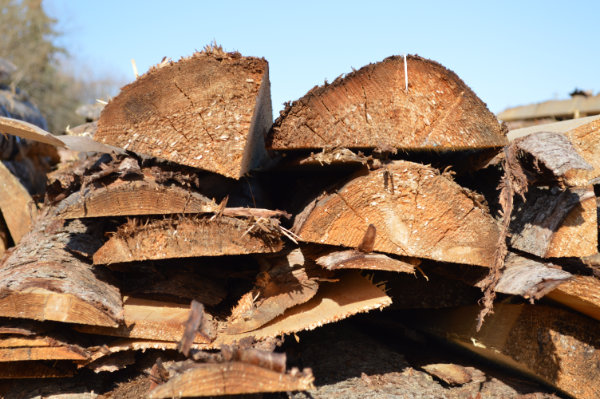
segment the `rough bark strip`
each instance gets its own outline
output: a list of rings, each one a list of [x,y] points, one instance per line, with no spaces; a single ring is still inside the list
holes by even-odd
[[[0,210],[14,242],[18,243],[22,238],[31,228],[33,219],[35,219],[37,212],[36,206],[30,195],[24,186],[19,181],[6,167],[0,160]]]
[[[511,225],[512,234],[510,244],[514,248],[545,258],[558,255],[570,257],[577,256],[586,256],[597,252],[597,223],[592,223],[595,218],[595,197],[592,189],[573,189],[561,191],[557,188],[550,190],[529,190],[526,201],[519,211],[515,213],[515,218]],[[570,221],[577,224],[567,229],[567,238],[564,233],[555,239],[554,236],[564,222],[568,214],[579,204],[585,202],[586,212],[582,215],[583,206],[575,210],[576,214],[572,215]],[[584,239],[580,241],[572,239],[578,236]],[[591,219],[588,223],[583,216]]]
[[[360,243],[369,224],[373,224],[377,230],[373,250],[403,256],[427,258],[441,261],[490,266],[493,260],[499,234],[498,226],[487,210],[473,200],[463,188],[431,167],[407,161],[394,161],[385,167],[368,173],[360,172],[337,191],[319,198],[314,206],[310,205],[296,217],[294,231],[302,241],[356,248]]]
[[[194,341],[196,336],[197,332],[199,332],[201,326],[204,319],[204,306],[194,299],[191,303],[189,315],[188,319],[185,324],[184,332],[178,346],[178,350],[182,353],[187,357]]]
[[[547,168],[551,170],[556,177],[563,177],[569,172],[579,170],[593,170],[593,167],[584,160],[577,152],[567,137],[560,133],[548,132],[539,132],[514,140],[514,144],[521,150],[530,154],[537,160],[542,162]]]
[[[435,62],[416,56],[406,56],[409,86],[405,92],[404,57],[393,56],[375,64],[368,65],[333,82],[313,89],[300,99],[287,106],[275,123],[266,144],[274,150],[311,149],[343,147],[348,148],[365,148],[430,149],[435,150],[500,147],[507,143],[505,134],[497,120],[482,101],[452,72]]]
[[[558,267],[551,264],[529,259],[510,253],[505,261],[505,267],[499,280],[495,288],[496,292],[513,295],[519,295],[527,299],[539,299],[572,277],[572,275]]]
[[[57,213],[66,219],[92,217],[151,215],[197,213],[206,213],[215,212],[219,206],[212,200],[199,193],[179,187],[162,185],[147,178],[143,180],[130,181],[118,180],[102,187],[87,186],[82,191],[78,191],[70,195],[57,205]]]
[[[226,53],[218,48],[207,48],[204,52],[197,53],[176,63],[164,63],[150,71],[122,89],[120,94],[107,104],[100,117],[95,139],[110,144],[143,154],[214,172],[237,179],[260,164],[266,156],[264,138],[272,122],[272,115],[268,69],[268,63],[263,59],[242,56],[238,53]]]
[[[573,169],[569,171],[565,172],[564,179],[567,185],[575,187],[587,186],[591,184],[596,184],[600,176],[600,158],[596,155],[600,153],[600,135],[597,133],[600,128],[600,116],[593,116],[591,117],[570,120],[549,124],[545,124],[511,131],[508,136],[512,140],[539,132],[551,132],[563,134],[570,142],[578,154],[594,169],[590,171]]]
[[[251,364],[239,362],[199,364],[173,377],[167,382],[158,386],[149,393],[149,398],[154,399],[158,398],[189,397],[219,395],[229,395],[270,392],[301,391],[314,388],[313,384],[314,378],[310,369],[306,369],[302,372],[295,370],[286,374],[270,370]]]
[[[600,394],[600,388],[596,383],[600,375],[600,337],[595,321],[563,309],[539,305],[516,305],[496,304],[493,315],[489,315],[480,332],[476,332],[476,316],[479,311],[478,307],[466,307],[453,310],[435,311],[421,311],[414,315],[415,325],[420,329],[456,344],[489,360],[498,363],[542,381],[576,398],[586,399],[597,398]]]
[[[39,218],[34,230],[27,234],[21,242],[4,260],[0,266],[0,316],[96,325],[115,326],[122,317],[122,308],[121,295],[116,288],[98,278],[90,265],[67,250],[67,245],[71,245],[74,237],[86,236],[87,227],[79,220],[65,222],[46,214]],[[94,237],[88,235],[87,241],[95,241]]]
[[[347,250],[343,251],[335,251],[319,257],[316,260],[316,264],[329,270],[346,269],[354,269],[375,270],[408,273],[415,274],[415,266],[419,266],[420,260],[413,258],[408,258],[404,260],[395,259],[383,254],[372,253],[366,254],[362,252],[354,250]]]
[[[277,252],[281,249],[283,244],[278,231],[266,231],[260,230],[261,222],[248,219],[239,219],[221,216],[212,220],[208,217],[200,217],[196,218],[183,216],[173,219],[138,221],[134,218],[127,224],[121,227],[94,255],[94,264],[106,264],[144,260],[207,256],[236,255],[241,254]],[[266,224],[271,227],[270,221]]]

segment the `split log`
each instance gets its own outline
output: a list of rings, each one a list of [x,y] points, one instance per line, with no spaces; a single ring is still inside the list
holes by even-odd
[[[437,63],[417,56],[400,57],[394,56],[377,63],[369,65],[336,80],[330,84],[314,88],[302,98],[287,106],[275,123],[267,141],[267,146],[275,150],[314,149],[338,147],[353,148],[387,148],[407,150],[423,149],[444,150],[479,149],[504,146],[507,142],[504,132],[496,118],[456,74]]]
[[[494,313],[488,316],[480,332],[476,332],[477,316],[480,310],[477,306],[440,311],[420,310],[418,314],[413,315],[414,324],[417,328],[460,346],[487,359],[540,380],[576,398],[585,399],[599,397],[600,389],[596,383],[600,375],[600,336],[597,332],[597,322],[566,310],[539,305],[517,305],[495,304]]]
[[[60,216],[67,219],[90,217],[150,215],[197,213],[210,213],[218,210],[218,205],[210,199],[199,193],[173,185],[169,186],[159,184],[149,177],[145,177],[144,180],[135,180],[131,181],[119,179],[105,186],[100,187],[88,186],[81,191],[74,192],[57,205],[57,211]]]
[[[255,282],[255,287],[241,298],[233,309],[228,321],[228,334],[235,334],[255,330],[284,313],[285,310],[299,304],[306,302],[316,295],[319,285],[318,280],[319,274],[312,271],[307,271],[307,263],[300,248],[296,248],[286,255],[272,260],[269,265],[269,269],[260,273]]]
[[[150,340],[173,342],[179,342],[184,332],[184,327],[189,314],[189,306],[180,304],[126,297],[123,304],[123,323],[117,327],[107,327],[87,325],[79,325],[74,327],[77,331],[94,334]],[[200,343],[207,344],[211,342],[215,332],[211,331],[206,335],[199,333],[195,335],[194,343]],[[209,326],[213,323],[212,316],[205,314]]]
[[[94,255],[94,264],[107,264],[142,260],[190,257],[231,255],[276,252],[281,250],[283,244],[279,232],[274,226],[278,226],[278,221],[268,220],[263,227],[270,230],[261,230],[262,222],[226,217],[222,216],[212,219],[208,217],[186,217],[182,216],[174,219],[152,220],[144,221],[140,219],[132,219],[120,228]]]
[[[600,158],[596,155],[600,153],[600,137],[597,133],[600,128],[600,116],[594,116],[570,120],[549,124],[538,125],[525,128],[512,130],[508,135],[509,140],[515,140],[535,133],[544,132],[558,133],[564,135],[570,142],[577,152],[587,163],[593,167],[593,170],[588,170],[572,169],[564,171],[563,175],[567,185],[580,187],[598,183],[600,178]],[[565,157],[561,156],[556,159],[559,165],[565,162]]]
[[[77,247],[77,243],[85,243],[89,246],[96,239],[86,234],[87,226],[77,219],[68,223],[45,214],[39,219],[35,229],[26,235],[15,249],[5,258],[0,266],[0,317],[25,318],[37,320],[51,320],[72,323],[111,326],[117,325],[122,316],[121,295],[115,287],[99,279],[100,270],[92,271],[92,266],[68,250],[66,246]],[[82,252],[87,252],[88,248],[81,248]]]
[[[143,154],[214,172],[237,179],[261,164],[266,157],[264,138],[272,123],[272,114],[267,60],[250,57],[243,57],[238,53],[225,53],[219,48],[208,48],[176,63],[164,62],[122,89],[120,94],[110,101],[101,114],[95,139],[99,141]]]
[[[302,241],[356,248],[361,242],[369,224],[376,226],[376,235],[373,250],[403,256],[427,258],[442,261],[487,266],[492,265],[499,232],[498,227],[486,208],[478,203],[473,195],[446,176],[431,167],[407,161],[395,161],[380,169],[368,173],[362,172],[356,174],[343,187],[318,199],[309,205],[296,217],[293,230]]]
[[[547,294],[546,297],[579,312],[600,321],[600,280],[592,276],[581,276],[577,275],[572,277],[569,281],[563,283],[558,286],[552,291]]]
[[[598,243],[598,231],[596,198],[592,187],[561,191],[557,188],[549,190],[535,189],[530,189],[526,196],[526,202],[515,213],[514,219],[511,223],[512,236],[510,242],[512,247],[544,258],[553,257],[580,257],[587,256],[597,253]]]
[[[310,369],[306,369],[302,372],[295,370],[289,373],[282,373],[247,363],[237,362],[230,362],[226,363],[210,363],[198,364],[169,379],[166,383],[159,385],[149,393],[149,398],[193,397],[219,395],[232,395],[265,392],[301,391],[314,388],[313,384],[314,378]]]
[[[33,219],[35,219],[37,213],[35,204],[25,187],[20,183],[19,179],[8,170],[4,163],[0,161],[0,210],[15,244],[19,243],[22,238],[31,228]]]

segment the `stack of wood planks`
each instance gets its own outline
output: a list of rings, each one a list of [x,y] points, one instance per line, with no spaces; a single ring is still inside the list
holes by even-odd
[[[1,118],[0,131],[60,148],[43,197],[32,196],[13,173],[0,171],[0,250],[7,249],[0,261],[0,378],[16,381],[70,377],[93,380],[93,375],[138,375],[147,382],[136,394],[151,398],[188,397],[311,390],[319,394],[311,366],[292,350],[288,367],[285,351],[305,332],[370,311],[372,318],[355,317],[376,330],[415,331],[427,338],[457,346],[532,378],[559,395],[593,399],[600,394],[595,382],[600,376],[600,283],[598,279],[598,189],[600,182],[600,118],[508,133],[476,95],[454,73],[435,62],[416,56],[390,57],[315,88],[288,105],[273,124],[267,61],[211,47],[177,62],[165,60],[121,90],[103,109],[92,137],[53,136],[25,122]],[[453,367],[434,366],[423,369],[451,385]],[[108,397],[112,388],[96,388]]]

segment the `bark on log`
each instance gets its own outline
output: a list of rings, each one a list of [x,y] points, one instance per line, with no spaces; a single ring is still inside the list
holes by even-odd
[[[377,232],[373,250],[403,256],[429,258],[442,261],[487,266],[492,265],[499,230],[489,211],[475,201],[468,192],[449,178],[430,167],[406,161],[396,161],[369,173],[361,172],[357,174],[341,188],[309,205],[295,218],[294,231],[302,241],[356,248],[360,244],[369,224],[375,225]]]
[[[27,318],[37,320],[51,320],[72,323],[113,326],[122,318],[121,295],[116,288],[98,278],[99,271],[93,272],[92,266],[68,250],[66,245],[77,246],[76,236],[80,242],[94,242],[96,239],[86,234],[87,227],[79,219],[68,223],[45,214],[41,217],[33,230],[25,236],[18,246],[5,258],[0,266],[0,316],[18,318]],[[82,252],[87,252],[88,248],[83,248]]]
[[[328,270],[349,269],[359,269],[368,270],[389,271],[415,274],[415,266],[420,265],[420,260],[413,258],[406,258],[406,260],[395,259],[383,254],[373,253],[366,253],[355,250],[347,250],[343,251],[335,251],[319,257],[316,259],[316,263],[320,266]]]
[[[571,274],[554,265],[522,257],[510,252],[505,262],[505,267],[499,280],[495,288],[496,292],[512,295],[519,295],[527,299],[538,299],[544,296],[551,291],[573,277]]]
[[[340,147],[353,148],[372,148],[452,150],[476,148],[503,147],[507,142],[505,134],[496,118],[479,98],[454,73],[435,62],[416,56],[390,57],[378,63],[369,65],[336,80],[330,84],[314,88],[303,97],[287,107],[276,121],[267,141],[267,146],[275,150],[312,149]],[[404,89],[408,80],[408,90]]]
[[[598,183],[600,179],[600,158],[596,155],[600,153],[600,136],[598,132],[600,129],[600,116],[595,116],[570,120],[549,124],[545,124],[511,131],[508,135],[509,139],[514,140],[529,135],[540,132],[549,132],[562,134],[568,139],[578,153],[587,163],[594,168],[590,171],[574,169],[565,172],[564,177],[567,185],[580,187]]]
[[[146,224],[138,219],[132,219],[118,230],[94,255],[94,264],[107,264],[142,260],[208,256],[235,255],[241,254],[277,252],[281,249],[283,244],[278,230],[264,231],[253,221],[221,216],[212,220],[208,217],[200,217],[194,218],[182,216],[174,219],[152,220]]]
[[[557,178],[561,178],[567,175],[575,173],[581,170],[588,171],[593,170],[593,167],[584,160],[578,153],[567,137],[562,134],[553,132],[538,132],[514,140],[514,144],[521,150],[533,156],[534,159],[544,164]]]
[[[18,244],[24,235],[30,231],[33,221],[37,215],[37,210],[35,204],[27,190],[20,182],[18,178],[9,171],[2,161],[0,161],[0,210],[12,237],[14,243]]]
[[[539,305],[517,305],[495,304],[494,313],[488,316],[480,332],[476,332],[476,319],[480,309],[476,306],[440,311],[421,311],[414,315],[415,324],[418,328],[442,339],[456,344],[491,361],[498,363],[542,381],[578,399],[597,398],[600,394],[600,389],[596,383],[600,375],[600,340],[596,322],[572,312],[558,308]]]
[[[281,373],[251,364],[239,362],[229,362],[225,363],[212,363],[198,364],[174,376],[167,382],[158,386],[148,394],[150,399],[162,398],[208,396],[217,395],[232,395],[265,392],[271,392],[300,391],[314,388],[313,384],[314,378],[309,368],[302,372],[296,371],[289,373]]]
[[[534,189],[529,190],[526,196],[527,201],[517,211],[510,227],[512,234],[510,242],[512,247],[544,258],[553,257],[580,257],[592,255],[597,252],[598,242],[596,198],[592,188],[573,189],[562,191],[555,188],[550,190]]]
[[[218,49],[210,49],[174,63],[166,63],[154,68],[123,89],[104,109],[98,122],[98,129],[95,135],[96,140],[143,154],[214,172],[237,179],[261,164],[266,157],[264,138],[272,123],[272,114],[267,61],[263,59],[242,56],[238,53],[226,53]]]

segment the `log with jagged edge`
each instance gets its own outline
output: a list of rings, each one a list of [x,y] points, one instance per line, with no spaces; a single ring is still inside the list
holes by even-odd
[[[280,392],[301,391],[314,388],[313,384],[314,378],[309,368],[302,372],[295,370],[287,373],[283,373],[248,363],[234,361],[223,363],[205,363],[197,364],[171,378],[165,383],[158,386],[150,392],[148,397],[154,399],[160,398],[187,397],[246,394],[264,392]]]
[[[600,159],[597,155],[600,151],[600,116],[599,115],[570,120],[549,124],[538,125],[525,128],[512,130],[508,135],[509,140],[519,141],[517,140],[533,134],[542,132],[549,133],[558,133],[564,135],[577,152],[593,169],[591,170],[584,170],[576,168],[572,168],[564,171],[561,176],[569,186],[586,186],[600,182]],[[564,154],[558,154],[554,152],[554,159],[556,160],[557,166],[562,167],[566,164],[566,160],[573,157],[572,155]],[[536,147],[538,151],[544,147]],[[551,169],[556,169],[549,165],[547,166]]]
[[[274,150],[313,149],[342,147],[351,148],[387,148],[407,150],[428,149],[439,151],[446,150],[479,149],[504,146],[507,142],[504,131],[495,117],[486,106],[456,74],[437,63],[417,56],[398,57],[394,56],[377,63],[368,65],[333,82],[313,89],[304,96],[287,107],[276,121],[268,137],[267,146]]]
[[[66,223],[62,220],[53,218],[52,215],[44,214],[39,218],[35,227],[3,261],[0,265],[0,316],[7,317],[40,320],[51,320],[70,323],[112,326],[116,326],[122,318],[122,307],[121,296],[117,288],[98,278],[100,271],[93,271],[93,266],[66,248],[68,244],[73,251],[89,252],[89,248],[77,247],[81,242],[91,247],[95,239],[86,233],[87,227],[82,221],[76,220]]]
[[[228,320],[227,333],[232,334],[242,333],[257,329],[282,314],[287,309],[310,300],[316,294],[319,287],[318,279],[324,272],[312,268],[307,271],[307,267],[312,265],[305,258],[301,248],[297,248],[284,255],[268,260],[264,260],[268,269],[262,272],[257,276],[254,288],[242,296],[232,311]]]
[[[129,181],[119,179],[105,186],[99,187],[87,186],[81,191],[74,192],[57,205],[57,213],[66,219],[90,217],[150,215],[197,213],[209,213],[217,211],[219,207],[214,201],[199,193],[173,185],[168,186],[157,183],[149,177],[145,176],[144,180],[137,180]]]
[[[583,399],[597,398],[600,394],[600,389],[596,382],[600,376],[600,336],[597,331],[597,322],[567,310],[541,305],[517,305],[495,304],[494,313],[488,316],[480,332],[476,332],[477,316],[480,310],[478,306],[473,306],[441,311],[421,310],[405,320],[412,320],[411,324],[418,329],[460,346],[487,359],[542,381],[576,398]]]
[[[557,188],[550,190],[530,189],[526,196],[526,201],[518,212],[515,212],[514,219],[511,223],[511,229],[512,233],[510,242],[512,247],[544,258],[555,257],[582,257],[596,254],[598,246],[597,207],[593,187],[564,190],[563,192]]]
[[[335,282],[322,282],[316,295],[305,303],[291,307],[282,314],[259,328],[252,331],[232,334],[227,331],[228,321],[219,322],[215,329],[211,329],[212,321],[202,331],[196,334],[193,347],[200,349],[217,349],[224,345],[230,345],[250,336],[259,341],[305,330],[311,330],[325,324],[332,323],[354,315],[389,306],[392,302],[382,289],[374,285],[355,271],[348,271],[337,277]],[[109,328],[81,325],[74,327],[79,331],[88,333],[133,338],[140,340],[154,340],[150,342],[139,342],[135,346],[136,341],[124,341],[119,345],[115,345],[115,351],[124,350],[135,350],[147,348],[168,349],[174,348],[173,343],[180,340],[184,330],[183,325],[189,316],[189,307],[184,305],[153,301],[133,299],[124,301],[124,322],[121,327]],[[209,320],[214,319],[205,311],[204,316]],[[216,330],[216,337],[212,336]]]
[[[432,167],[407,161],[394,161],[377,170],[369,172],[363,171],[356,174],[342,187],[323,196],[307,206],[295,219],[293,230],[302,241],[357,248],[371,223],[377,228],[373,250],[403,256],[426,258],[448,262],[487,266],[492,264],[499,233],[496,223],[486,208],[477,202],[475,196]]]
[[[107,264],[143,260],[206,256],[237,255],[241,254],[278,252],[283,245],[278,228],[278,221],[272,220],[266,220],[263,231],[261,221],[220,216],[213,218],[208,216],[192,217],[182,216],[170,219],[157,219],[151,220],[131,219],[124,225],[95,253],[93,258],[94,264]]]
[[[36,206],[26,188],[20,183],[18,178],[11,173],[4,164],[0,160],[0,210],[15,244],[19,242],[24,235],[31,229],[33,219],[36,217]]]
[[[161,63],[122,89],[120,94],[111,100],[102,111],[95,136],[95,140],[139,153],[214,172],[237,179],[261,164],[267,156],[264,146],[264,138],[272,123],[272,114],[267,60],[251,57],[243,57],[238,53],[227,53],[218,47],[210,47],[176,63],[168,62]]]

